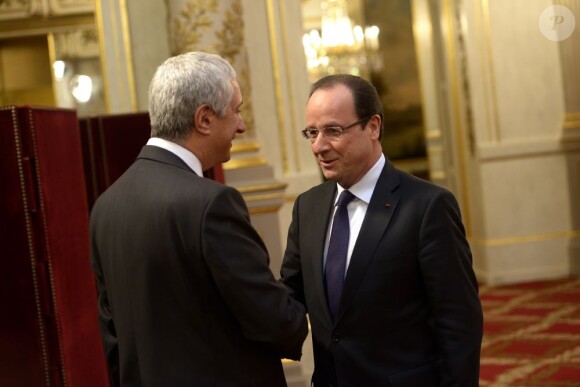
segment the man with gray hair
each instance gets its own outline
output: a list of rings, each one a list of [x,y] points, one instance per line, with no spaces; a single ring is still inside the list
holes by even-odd
[[[203,171],[229,160],[232,141],[237,133],[244,133],[245,127],[240,112],[243,100],[235,71],[228,62],[216,55],[192,52],[167,59],[157,70],[149,87],[149,111],[152,130],[150,139],[132,166],[106,191],[97,199],[91,214],[91,262],[97,279],[101,334],[113,385],[129,386],[286,386],[280,358],[299,359],[303,342],[308,332],[304,308],[289,296],[284,286],[275,279],[268,266],[269,258],[265,245],[251,224],[247,208],[239,191],[203,177]]]

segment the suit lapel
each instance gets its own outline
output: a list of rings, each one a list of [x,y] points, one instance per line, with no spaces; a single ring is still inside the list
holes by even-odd
[[[393,166],[387,161],[375,188],[370,202],[353,251],[345,280],[341,301],[337,315],[336,323],[338,322],[344,313],[350,303],[355,292],[363,278],[369,263],[373,257],[374,253],[390,222],[398,204],[398,196],[393,194],[393,190],[399,185],[399,178]]]
[[[317,220],[322,219],[322,221],[306,221],[300,226],[305,229],[301,233],[309,236],[308,247],[306,250],[311,256],[310,262],[313,273],[313,289],[318,298],[319,304],[325,306],[324,317],[331,322],[331,317],[327,302],[324,282],[323,261],[324,248],[329,220],[332,212],[334,200],[336,193],[336,184],[328,182],[322,186],[322,190],[303,215],[308,219],[313,219]]]

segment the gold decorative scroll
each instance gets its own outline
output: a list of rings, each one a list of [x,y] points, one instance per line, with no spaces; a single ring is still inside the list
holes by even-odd
[[[100,56],[98,38],[95,28],[79,28],[77,29],[60,33],[54,34],[55,44],[55,56],[57,59],[64,58],[72,59],[83,58],[96,58]]]
[[[44,0],[48,1],[49,9],[50,14],[55,15],[66,15],[84,13],[93,13],[95,9],[95,0]]]
[[[39,13],[38,6],[38,1],[30,0],[0,0],[0,20],[4,20],[17,19],[28,17]]]
[[[249,66],[245,44],[243,9],[241,0],[171,0],[167,0],[172,56],[191,51],[201,51],[218,54],[230,62],[236,71],[244,99],[242,114],[247,131],[240,139],[248,140],[255,137],[255,123],[254,119]]]
[[[77,15],[82,14],[93,13],[95,9],[95,0],[0,0],[0,20],[6,20],[23,19],[35,16],[49,17],[54,16]]]

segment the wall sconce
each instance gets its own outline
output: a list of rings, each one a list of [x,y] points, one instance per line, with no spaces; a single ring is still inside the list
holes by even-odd
[[[89,101],[91,97],[93,88],[93,83],[91,77],[84,75],[75,75],[71,80],[69,85],[71,93],[76,100],[80,103],[85,103]]]
[[[53,68],[54,74],[56,80],[60,80],[63,79],[65,73],[66,65],[64,61],[60,60],[56,60],[53,64]]]

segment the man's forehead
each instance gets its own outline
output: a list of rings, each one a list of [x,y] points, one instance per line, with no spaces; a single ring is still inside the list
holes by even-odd
[[[233,89],[231,104],[236,105],[241,105],[243,102],[243,97],[241,91],[240,86],[237,80],[233,79],[230,82],[232,83]]]

